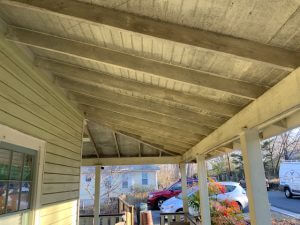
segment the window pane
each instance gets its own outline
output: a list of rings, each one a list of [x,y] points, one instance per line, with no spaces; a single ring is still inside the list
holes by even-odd
[[[5,213],[5,205],[6,197],[7,185],[7,181],[0,181],[0,215],[4,213]]]
[[[8,193],[7,208],[7,212],[13,212],[18,210],[19,191],[20,187],[20,183],[16,181],[10,181],[9,184]]]
[[[23,181],[21,190],[20,205],[20,209],[18,210],[24,210],[29,208],[30,206],[30,195],[31,183],[29,182],[24,182]]]
[[[21,179],[21,175],[23,159],[23,155],[22,153],[14,152],[13,151],[13,156],[11,168],[10,180],[19,180]]]
[[[27,154],[23,156],[25,157],[24,160],[23,177],[23,181],[30,181],[32,180],[32,176],[33,160],[33,156],[31,155],[27,155]]]
[[[9,171],[10,165],[10,158],[11,152],[7,150],[1,149],[0,150],[0,180],[7,180],[8,178]]]
[[[226,190],[226,194],[227,193],[231,192],[235,190],[236,186],[231,185],[227,185],[225,186]]]
[[[181,184],[179,183],[177,183],[173,185],[170,189],[171,190],[176,191],[177,190],[181,190]]]

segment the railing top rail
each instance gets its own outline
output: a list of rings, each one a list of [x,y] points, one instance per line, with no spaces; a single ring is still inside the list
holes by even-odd
[[[118,197],[119,200],[127,206],[130,207],[134,207],[134,206],[129,204],[124,200],[120,197]]]
[[[186,213],[182,212],[177,212],[173,213],[160,213],[161,216],[163,216],[166,215],[164,216],[171,215],[186,215]]]
[[[122,216],[126,214],[124,213],[120,213],[116,214],[99,214],[99,217],[110,217],[117,216],[115,217],[119,216]],[[94,215],[92,214],[89,214],[85,215],[80,215],[80,217],[94,217]]]

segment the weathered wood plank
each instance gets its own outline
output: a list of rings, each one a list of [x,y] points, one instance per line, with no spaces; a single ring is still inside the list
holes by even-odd
[[[73,175],[58,174],[44,173],[44,183],[76,183],[80,182],[80,178],[79,174]]]
[[[161,125],[156,123],[152,123],[147,121],[142,120],[120,114],[111,111],[100,109],[102,110],[98,109],[94,111],[90,110],[85,111],[87,120],[88,119],[96,122],[98,121],[102,121],[118,125],[125,126],[129,125],[127,126],[134,128],[138,130],[147,130],[155,132],[164,136],[173,136],[188,141],[196,141],[204,138],[206,136],[190,133],[192,132],[185,131],[171,127]]]
[[[130,123],[126,123],[126,121],[113,120],[109,121],[109,119],[105,120],[102,119],[98,117],[96,118],[88,118],[92,121],[108,127],[114,130],[122,133],[123,132],[130,133],[135,135],[140,136],[140,135],[145,138],[150,138],[148,139],[159,137],[167,139],[170,141],[175,141],[188,145],[194,145],[197,141],[195,143],[195,140],[186,139],[177,135],[172,134],[165,132],[164,133],[157,130],[149,129],[151,128],[145,129],[144,127],[140,127],[134,126]]]
[[[47,173],[63,174],[66,175],[79,175],[80,173],[80,168],[71,167],[49,163],[46,162],[44,168],[44,172]]]
[[[63,183],[59,184],[55,183],[56,184],[43,184],[43,186],[42,193],[45,194],[61,192],[71,191],[75,191],[79,190],[79,183]]]
[[[20,95],[16,91],[11,89],[6,86],[1,82],[0,85],[1,90],[0,91],[0,101],[3,102],[3,111],[25,121],[29,121],[33,125],[56,137],[57,139],[61,139],[70,143],[74,146],[81,147],[81,140],[70,135],[63,130],[58,128],[55,126],[47,122],[47,120],[41,119],[39,116],[24,108],[22,103],[18,102],[23,100]],[[0,79],[2,79],[2,75],[6,75],[0,66]]]
[[[73,56],[98,62],[102,62],[120,67],[152,74],[166,78],[194,85],[213,89],[219,91],[225,92],[234,95],[250,99],[254,99],[260,96],[265,90],[265,88],[253,85],[248,83],[215,76],[194,70],[173,65],[138,57],[115,51],[109,50],[106,48],[102,48],[83,43],[65,39],[29,30],[16,27],[10,27],[12,31],[6,36],[9,40],[29,46],[47,50],[53,52],[58,52],[66,55]],[[251,90],[251,94],[245,94],[250,90]]]
[[[80,163],[81,164],[79,160],[75,160],[67,158],[66,157],[57,155],[50,153],[47,152],[45,158],[45,162],[57,164],[66,166],[75,167],[80,167]]]
[[[174,98],[174,96],[168,94],[169,98],[164,96],[162,99],[165,100],[170,101],[184,105],[198,108],[198,109],[214,113],[220,115],[218,116],[230,117],[236,114],[242,108],[239,106],[226,104],[202,98],[197,96],[187,95],[182,93],[180,98]],[[57,78],[56,80],[59,85],[68,90],[74,91],[78,90],[82,90],[81,93],[91,93],[89,92],[95,93],[100,92],[105,89],[98,86],[92,85],[91,83],[87,84],[76,80],[67,79],[63,78]],[[84,86],[87,88],[82,88]],[[150,96],[152,94],[147,94]],[[168,92],[168,90],[165,91]]]
[[[55,136],[29,123],[24,121],[20,118],[18,118],[4,111],[0,108],[0,122],[3,124],[11,127],[25,133],[49,142],[54,143],[75,152],[80,152],[81,147],[79,147],[73,144]]]
[[[79,193],[78,191],[74,191],[70,192],[63,192],[59,193],[47,194],[42,195],[41,202],[43,205],[51,203],[59,202],[61,201],[74,199],[78,199]]]
[[[193,122],[200,125],[210,126],[208,127],[216,128],[222,125],[226,121],[224,118],[209,116],[194,112],[173,107],[172,107],[154,102],[127,96],[119,94],[103,89],[98,89],[94,91],[89,91],[87,85],[82,84],[82,86],[74,87],[72,94],[75,98],[75,101],[80,102],[92,102],[92,103],[98,99],[107,101],[112,102],[116,102],[122,105],[128,106],[157,113],[171,117],[175,119],[179,118],[178,119],[189,122]]]
[[[164,156],[162,157],[131,157],[111,158],[101,158],[83,159],[82,162],[82,166],[91,166],[100,165],[104,166],[117,165],[133,165],[154,164],[177,164],[181,162],[182,160],[182,156]]]
[[[93,102],[80,102],[79,108],[83,110],[83,111],[87,111],[95,109],[95,110],[99,109],[103,109],[119,113],[123,115],[126,115],[137,119],[137,121],[140,119],[155,123],[158,123],[164,126],[173,127],[185,131],[206,136],[212,132],[213,130],[209,128],[201,126],[194,125],[193,123],[187,123],[189,122],[175,120],[172,118],[165,117],[159,114],[157,114],[129,107],[107,102],[105,101],[97,100]]]
[[[49,80],[44,77],[42,72],[37,70],[32,64],[31,60],[29,60],[25,54],[17,47],[4,39],[2,35],[0,37],[0,47],[1,51],[6,53],[7,56],[17,65],[33,80],[41,86],[46,92],[42,92],[49,95],[45,95],[46,98],[49,99],[55,103],[54,105],[58,107],[63,113],[68,115],[74,121],[77,123],[81,123],[83,116],[76,108],[73,104],[69,102],[59,88],[54,85]],[[21,79],[25,78],[25,76],[20,76]]]
[[[243,128],[257,128],[261,129],[271,124],[271,121],[276,122],[276,118],[279,120],[286,118],[300,109],[300,68],[298,68],[258,99],[246,107],[240,112],[196,145],[186,153],[184,155],[184,159],[187,160],[193,158],[198,154],[203,154],[213,150],[227,143],[239,138],[240,133],[243,132]]]
[[[61,213],[59,212],[67,209],[71,209],[75,207],[76,207],[76,203],[73,201],[68,201],[66,202],[60,203],[53,205],[46,206],[42,207],[40,211],[40,215],[41,217],[46,216],[50,214]]]
[[[236,93],[249,92],[249,94],[233,94],[241,97],[245,97],[253,100],[265,92],[266,88],[250,84],[245,82],[214,76],[210,74],[205,74],[192,70],[161,63],[155,62],[149,60],[137,58],[131,60],[131,64],[124,61],[133,56],[123,55],[119,55],[117,56],[110,53],[110,57],[118,58],[116,65],[121,62],[125,62],[119,66],[125,67],[127,64],[127,67],[132,69],[142,71],[143,68],[146,72],[167,78],[182,82],[185,82],[194,85],[207,87],[227,92],[231,94]],[[62,76],[83,79],[94,82],[102,83],[122,89],[127,88],[133,91],[142,92],[144,87],[145,91],[152,90],[159,95],[164,95],[161,89],[154,86],[144,85],[140,85],[140,83],[131,81],[127,79],[121,79],[81,68],[60,63],[51,60],[47,60],[39,58],[35,63],[39,66]],[[226,87],[233,90],[231,91],[225,91]],[[139,65],[140,63],[143,67],[137,67],[132,65]],[[105,62],[108,60],[100,58]],[[169,91],[175,95],[176,92]],[[109,63],[113,64],[110,59]],[[156,70],[152,69],[156,67]],[[166,94],[168,93],[166,89]]]
[[[57,212],[42,216],[41,219],[41,224],[49,225],[51,224],[55,224],[59,223],[63,221],[66,222],[65,220],[70,221],[72,220],[72,216],[75,217],[76,215],[76,210],[75,212],[73,208],[69,208],[65,209],[60,210],[62,211]]]
[[[17,90],[23,90],[23,92],[19,95],[24,97],[20,103],[23,103],[29,109],[35,110],[40,115],[48,118],[51,122],[54,121],[67,131],[69,131],[73,135],[79,138],[81,134],[80,131],[81,127],[77,124],[70,120],[70,117],[58,110],[62,107],[57,107],[57,101],[49,96],[50,94],[40,86],[40,84],[33,80],[22,68],[17,65],[4,53],[0,50],[0,65],[11,75],[4,77],[7,79],[2,78],[7,84],[14,88],[18,87]],[[47,106],[48,108],[39,106]]]
[[[79,149],[78,152],[74,152],[60,146],[58,146],[52,143],[47,143],[46,148],[46,152],[48,153],[52,153],[58,155],[63,156],[67,158],[79,161],[81,160],[81,155]]]
[[[207,31],[195,29],[175,24],[158,21],[145,17],[134,15],[129,13],[106,8],[100,6],[69,0],[54,0],[50,2],[46,0],[34,0],[29,3],[25,0],[20,0],[10,1],[4,0],[3,4],[38,10],[48,10],[69,17],[74,17],[84,21],[99,24],[104,24],[113,27],[138,33],[190,45],[195,46],[219,53],[232,55],[249,61],[262,62],[276,66],[287,70],[296,69],[299,65],[299,53],[272,46],[266,45],[243,39]]]

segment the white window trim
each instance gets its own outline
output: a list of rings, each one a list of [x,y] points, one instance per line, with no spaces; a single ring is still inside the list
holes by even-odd
[[[41,207],[41,203],[40,198],[41,200],[42,186],[44,166],[45,150],[46,142],[44,141],[28,135],[16,130],[4,125],[0,125],[0,141],[24,147],[29,148],[37,152],[36,168],[34,176],[34,190],[32,198],[32,204],[31,211],[29,217],[29,225],[36,225],[40,224],[40,217],[39,212]]]

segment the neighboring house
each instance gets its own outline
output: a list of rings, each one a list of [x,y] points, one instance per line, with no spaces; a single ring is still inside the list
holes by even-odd
[[[100,189],[101,195],[101,201],[105,200],[112,197],[117,197],[123,194],[127,194],[132,192],[136,188],[150,190],[158,189],[157,173],[160,168],[154,165],[135,165],[133,166],[124,166],[104,167],[101,173],[101,185]],[[82,167],[81,174],[81,178],[80,199],[85,205],[89,205],[93,203],[92,201],[94,192],[95,172],[94,167]]]

